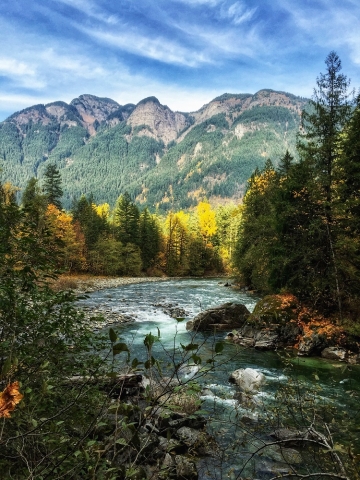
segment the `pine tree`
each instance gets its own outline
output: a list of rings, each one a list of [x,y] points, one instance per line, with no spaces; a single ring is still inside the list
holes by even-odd
[[[60,200],[63,194],[63,191],[61,185],[61,177],[59,171],[54,164],[49,164],[46,168],[44,175],[44,183],[43,190],[46,196],[48,203],[56,206],[57,208],[62,209],[62,205]]]
[[[124,194],[120,195],[115,208],[116,235],[118,240],[125,245],[131,243],[139,246],[139,219],[140,215],[138,207],[132,202],[129,194],[126,191]]]
[[[311,110],[303,112],[303,126],[305,133],[301,135],[298,145],[301,161],[308,163],[313,172],[313,179],[310,187],[316,209],[313,213],[312,231],[313,245],[308,247],[318,251],[318,268],[317,297],[330,308],[337,302],[339,310],[341,314],[340,285],[340,279],[336,255],[337,227],[334,217],[334,202],[336,195],[335,171],[340,155],[340,146],[341,132],[351,116],[351,104],[348,93],[349,81],[345,75],[341,74],[341,62],[337,54],[331,51],[325,61],[327,68],[326,73],[317,78],[317,84],[311,104]]]
[[[160,240],[161,236],[160,232],[160,228],[157,221],[149,212],[146,207],[142,212],[140,216],[139,223],[139,237],[143,267],[145,269],[151,267],[160,251]]]
[[[40,187],[38,185],[38,181],[36,178],[32,177],[28,182],[25,188],[24,192],[22,196],[22,207],[25,213],[39,226],[41,221],[43,218],[45,213],[47,200],[45,195],[41,191]]]

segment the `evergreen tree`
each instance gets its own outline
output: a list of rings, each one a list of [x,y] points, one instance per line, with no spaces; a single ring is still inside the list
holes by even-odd
[[[96,243],[101,235],[109,230],[107,222],[105,217],[98,214],[92,200],[92,195],[88,199],[86,196],[82,195],[80,199],[74,203],[72,210],[73,218],[74,223],[78,222],[80,225],[85,237],[85,243],[88,250],[90,250]]]
[[[155,217],[150,214],[146,207],[142,212],[139,219],[139,238],[143,268],[146,269],[152,266],[157,256],[160,251],[161,237],[160,228],[157,221]]]
[[[335,247],[337,240],[337,234],[338,226],[334,217],[334,209],[336,194],[335,170],[340,156],[340,144],[341,132],[351,116],[351,104],[348,93],[349,81],[345,75],[341,74],[341,62],[336,52],[330,52],[325,61],[327,69],[325,74],[320,74],[311,104],[311,110],[303,113],[303,125],[305,132],[300,138],[298,147],[302,162],[308,162],[313,171],[313,180],[309,187],[317,207],[313,214],[313,241],[311,247],[318,252],[318,296],[325,306],[326,302],[331,309],[336,301],[341,312],[340,289],[340,279]]]
[[[131,243],[139,246],[139,221],[140,213],[138,208],[131,200],[130,196],[127,192],[119,196],[115,210],[116,237],[123,244]]]
[[[24,192],[22,196],[22,207],[26,214],[29,215],[38,226],[45,213],[47,200],[45,195],[41,191],[40,187],[38,185],[38,181],[36,178],[32,177],[28,182],[25,188]]]
[[[54,164],[49,164],[46,168],[44,175],[44,183],[43,190],[46,196],[48,203],[56,206],[57,208],[62,209],[62,205],[60,200],[63,194],[63,191],[61,185],[61,177],[59,171]]]

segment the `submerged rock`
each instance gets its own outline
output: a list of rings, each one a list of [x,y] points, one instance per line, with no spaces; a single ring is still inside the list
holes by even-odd
[[[205,331],[210,330],[224,330],[240,328],[244,325],[250,313],[246,306],[242,304],[234,303],[230,302],[204,311],[199,314],[191,321],[187,322],[186,326],[187,330]]]

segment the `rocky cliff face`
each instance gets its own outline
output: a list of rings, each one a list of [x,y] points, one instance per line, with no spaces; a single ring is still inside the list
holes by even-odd
[[[154,97],[150,97],[140,101],[128,119],[128,123],[133,127],[139,127],[145,125],[151,128],[146,130],[145,128],[143,134],[161,140],[166,144],[176,139],[181,131],[185,128],[190,125],[189,121],[185,115],[181,113],[171,111],[167,106],[161,105],[159,101]]]
[[[100,98],[89,94],[85,94],[71,101],[70,105],[75,107],[82,121],[83,125],[89,132],[92,136],[96,134],[96,125],[105,122],[109,116],[120,108],[120,105],[115,101],[108,98]]]

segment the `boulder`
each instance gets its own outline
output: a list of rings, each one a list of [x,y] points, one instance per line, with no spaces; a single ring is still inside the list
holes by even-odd
[[[323,350],[322,349],[321,355],[322,357],[327,359],[341,361],[345,361],[346,359],[346,353],[347,353],[345,349],[336,347],[328,347]]]
[[[189,459],[185,457],[180,455],[176,455],[175,457],[176,471],[178,478],[186,480],[197,480],[198,478],[198,474],[194,463],[189,460]]]
[[[318,354],[324,349],[328,347],[328,340],[325,335],[321,335],[314,331],[301,338],[298,347],[298,356],[308,356],[314,354]]]
[[[183,443],[189,447],[191,447],[195,445],[199,440],[201,436],[200,432],[194,429],[187,427],[184,426],[177,430],[176,435]]]
[[[254,393],[259,390],[260,386],[265,382],[265,376],[260,372],[254,369],[250,368],[240,369],[234,371],[230,376],[229,381],[236,384],[240,387],[242,391],[249,393]]]
[[[228,330],[240,328],[244,325],[250,313],[246,306],[242,304],[234,303],[230,302],[204,311],[199,314],[191,321],[187,322],[186,326],[187,330],[203,331],[214,330]]]
[[[297,343],[301,330],[297,320],[299,304],[297,298],[292,295],[269,295],[260,300],[255,307],[253,313],[249,315],[247,319],[238,330],[227,335],[226,339],[246,347],[254,347],[261,350],[273,350],[279,347],[293,346]]]

